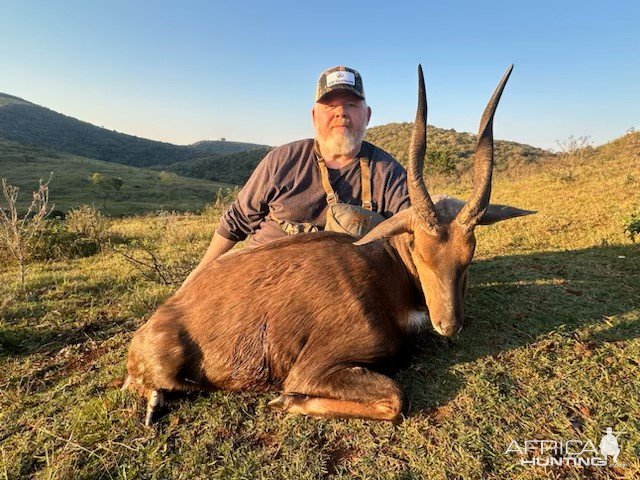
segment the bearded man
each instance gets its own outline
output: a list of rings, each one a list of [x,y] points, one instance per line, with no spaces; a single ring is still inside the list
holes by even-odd
[[[363,139],[372,112],[366,103],[361,75],[355,70],[342,65],[327,70],[320,75],[316,90],[315,104],[311,112],[316,137],[287,144],[271,150],[257,167],[232,204],[224,214],[203,259],[187,279],[185,284],[206,264],[229,250],[238,242],[250,237],[246,247],[255,247],[292,234],[322,230],[328,225],[327,213],[331,206],[357,206],[380,215],[380,219],[387,218],[410,205],[406,185],[406,171],[393,157]],[[357,214],[349,221],[361,224],[377,220]]]

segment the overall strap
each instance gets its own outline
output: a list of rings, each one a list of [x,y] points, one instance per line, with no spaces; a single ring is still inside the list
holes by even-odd
[[[370,161],[368,157],[360,157],[361,177],[361,186],[362,190],[361,194],[362,200],[362,207],[367,210],[372,211],[371,183]]]
[[[327,195],[327,202],[329,206],[339,203],[339,198],[335,193],[331,185],[329,177],[328,169],[324,160],[322,157],[318,157],[318,163],[321,175],[322,183],[324,189]]]
[[[371,177],[370,160],[367,156],[359,158],[361,173],[361,189],[362,207],[367,210],[372,211],[373,209],[372,203],[371,182]],[[318,159],[318,163],[321,175],[322,184],[327,196],[327,202],[329,206],[339,203],[339,199],[332,187],[330,181],[328,169],[324,160],[320,154],[316,143],[316,154]]]

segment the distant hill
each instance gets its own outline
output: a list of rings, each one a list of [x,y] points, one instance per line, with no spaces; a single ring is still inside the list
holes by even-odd
[[[577,152],[578,154],[582,153],[582,156],[588,156],[593,153],[600,154],[610,157],[623,157],[631,159],[631,164],[636,173],[640,171],[640,131],[630,131],[624,135],[607,143],[594,148],[589,147]]]
[[[0,177],[6,178],[10,184],[20,187],[20,204],[24,209],[31,198],[31,192],[37,189],[39,179],[47,179],[52,171],[53,175],[50,185],[50,202],[54,204],[56,210],[64,211],[82,204],[93,205],[108,214],[118,216],[144,213],[161,209],[183,211],[195,211],[214,201],[219,188],[227,185],[200,179],[186,178],[170,173],[121,165],[111,162],[106,162],[0,140]],[[89,179],[95,172],[110,177],[122,178],[123,182],[119,192],[110,192],[104,200],[102,193]],[[0,205],[6,205],[5,200],[0,195]]]
[[[244,149],[256,148],[262,146],[237,142],[200,142],[191,146],[182,146],[150,140],[105,129],[56,112],[11,95],[0,93],[0,139],[7,140],[106,161],[141,167],[169,164],[180,162],[210,153],[226,152],[230,148],[234,152]]]
[[[0,93],[0,139],[31,145],[105,161],[140,167],[150,167],[187,176],[237,184],[243,184],[269,147],[255,144],[223,140],[199,142],[186,146],[154,141],[108,130],[53,111],[14,96]],[[475,145],[475,135],[429,126],[426,169],[443,173],[464,172],[469,168]],[[366,139],[390,153],[402,163],[406,165],[412,123],[393,123],[367,129]],[[550,152],[523,144],[497,140],[496,145],[496,170],[502,170],[514,165],[534,163],[542,158],[553,156]]]
[[[262,149],[270,147],[268,145],[264,145],[248,143],[223,140],[218,140],[214,141],[202,141],[189,145],[190,148],[202,154],[211,154],[224,155],[261,148]]]
[[[166,166],[155,167],[181,175],[243,185],[256,166],[268,151],[268,147],[233,153],[225,155],[209,155]],[[463,173],[470,167],[477,136],[467,133],[462,133],[428,126],[428,142],[427,159],[425,166],[425,171],[449,174],[457,172]],[[412,127],[412,123],[393,123],[368,129],[365,139],[391,154],[406,166],[408,149]],[[497,140],[495,144],[495,170],[499,171],[518,165],[536,163],[542,159],[554,156],[551,152],[527,145],[514,142]]]
[[[455,170],[461,172],[467,170],[470,166],[473,153],[475,149],[476,135],[433,127],[428,125],[427,138],[427,152],[428,158],[434,159],[441,169],[446,170],[446,166],[454,166]],[[408,149],[413,123],[392,123],[367,129],[365,139],[381,148],[389,153],[406,166]],[[527,145],[509,141],[497,140],[495,144],[495,170],[502,170],[514,165],[534,163],[545,157],[553,156],[552,152]],[[427,161],[425,166],[427,170],[431,167]]]
[[[271,148],[265,147],[246,151],[233,153],[225,155],[211,155],[186,161],[163,167],[161,169],[181,175],[190,177],[207,179],[213,181],[228,183],[239,185],[243,185],[249,177],[257,165],[268,152]]]

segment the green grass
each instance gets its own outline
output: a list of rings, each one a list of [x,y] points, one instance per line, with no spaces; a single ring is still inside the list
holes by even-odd
[[[274,394],[219,392],[176,397],[155,430],[143,427],[144,403],[118,390],[116,382],[124,377],[126,352],[133,332],[175,288],[148,281],[116,253],[110,252],[79,260],[30,264],[27,294],[17,294],[12,286],[17,271],[9,264],[0,270],[0,478],[122,479],[129,478],[332,478],[439,479],[638,478],[640,471],[640,247],[624,234],[624,219],[640,206],[639,135],[635,134],[583,157],[568,157],[551,164],[497,174],[492,201],[539,210],[537,215],[478,229],[478,251],[473,265],[466,309],[471,324],[451,342],[428,332],[420,333],[417,357],[398,377],[411,403],[402,423],[392,424],[358,420],[322,420],[272,413],[265,406]],[[112,223],[111,234],[118,237],[148,239],[164,262],[196,261],[207,246],[218,212],[201,215],[125,218]],[[599,441],[608,426],[620,432],[621,464],[615,467],[532,467],[519,465],[517,455],[504,453],[511,440],[543,439]],[[464,194],[469,188],[440,180],[432,191]]]
[[[182,211],[190,211],[199,210],[216,198],[217,191],[222,187],[230,187],[225,184],[183,177],[170,173],[132,167],[31,147],[9,142],[0,142],[0,177],[5,178],[10,184],[20,187],[20,206],[24,209],[31,200],[31,192],[38,189],[38,179],[48,179],[51,172],[54,174],[50,184],[50,203],[55,204],[55,210],[65,211],[83,204],[93,205],[108,215],[117,216],[138,214],[163,209]],[[100,190],[89,181],[92,173],[101,173],[111,177],[119,177],[124,181],[120,191],[110,191],[104,199]],[[6,205],[5,199],[0,197],[0,206]]]

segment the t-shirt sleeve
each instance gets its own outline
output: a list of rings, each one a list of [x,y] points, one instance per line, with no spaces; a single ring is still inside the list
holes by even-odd
[[[375,155],[377,162],[376,173],[373,178],[373,187],[379,202],[378,212],[388,218],[402,210],[411,206],[407,189],[407,172],[401,164],[387,153],[378,150],[377,155]]]
[[[407,173],[400,163],[394,160],[385,179],[384,194],[383,193],[384,203],[384,210],[382,213],[385,217],[389,217],[409,207],[410,203],[407,188]]]
[[[240,191],[236,199],[229,207],[222,216],[216,232],[220,235],[232,241],[242,241],[257,230],[260,224],[269,213],[269,203],[274,191],[273,166],[273,159],[270,151],[258,165],[246,183]]]

